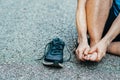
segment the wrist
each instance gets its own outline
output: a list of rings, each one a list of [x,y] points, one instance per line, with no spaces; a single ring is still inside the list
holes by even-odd
[[[112,41],[107,38],[105,36],[102,40],[108,47],[109,45],[111,42]]]
[[[78,35],[78,44],[81,43],[87,43],[87,37],[79,37]]]

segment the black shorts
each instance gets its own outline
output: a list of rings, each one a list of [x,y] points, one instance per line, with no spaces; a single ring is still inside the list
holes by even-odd
[[[103,33],[103,35],[104,37],[106,33],[107,33],[115,19],[116,19],[116,15],[114,13],[114,8],[112,6],[110,10],[109,16],[106,22]],[[114,41],[120,41],[120,34],[113,40]]]

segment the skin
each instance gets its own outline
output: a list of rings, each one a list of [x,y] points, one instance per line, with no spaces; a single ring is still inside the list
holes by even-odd
[[[112,5],[113,0],[78,0],[76,14],[76,26],[78,34],[78,45],[79,43],[77,50],[76,48],[76,53],[77,59],[83,61],[87,60],[94,61],[98,62],[105,56],[106,52],[109,52],[116,55],[120,55],[120,41],[116,42],[112,42],[112,41],[116,36],[120,34],[120,15],[115,19],[110,29],[107,33],[103,38],[101,38],[102,36],[103,31],[106,21],[108,17],[109,12]],[[90,45],[88,45],[87,38],[87,30],[90,37]]]
[[[84,57],[83,59],[84,56],[83,53],[86,54],[88,53],[88,51],[90,48],[87,42],[87,29],[86,16],[86,12],[85,8],[86,0],[81,1],[83,0],[78,0],[78,5],[77,3],[78,7],[77,5],[76,18],[76,22],[78,34],[78,41],[79,45],[76,51],[77,59],[83,61],[84,61]]]

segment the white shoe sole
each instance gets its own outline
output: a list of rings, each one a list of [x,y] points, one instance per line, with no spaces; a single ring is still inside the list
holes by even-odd
[[[56,64],[52,63],[54,62],[48,62],[43,60],[42,64],[43,62],[43,65],[47,66],[56,67],[62,68],[63,66],[64,65],[60,63]]]

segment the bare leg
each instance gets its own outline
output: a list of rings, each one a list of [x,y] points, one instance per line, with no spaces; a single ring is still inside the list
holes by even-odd
[[[102,35],[106,21],[108,17],[110,9],[112,5],[112,1],[114,0],[87,0],[86,7],[87,21],[87,27],[90,38],[90,44],[91,48],[93,46],[101,40]],[[96,59],[97,54],[96,52],[91,55],[93,56],[89,55],[85,57],[87,58],[84,59],[88,60],[95,61]],[[88,57],[91,56],[90,58]]]
[[[115,55],[119,55],[120,57],[120,42],[112,42],[109,46],[107,50],[108,52]]]
[[[93,46],[94,45],[101,39],[104,27],[109,14],[109,10],[110,10],[112,4],[112,0],[87,0],[86,6],[87,18],[88,27],[88,31],[90,38],[90,46]]]
[[[113,25],[109,24],[110,25],[111,25],[110,29],[109,30],[105,36],[96,44],[95,43],[95,47],[94,45],[89,52],[89,55],[91,52],[92,56],[94,56],[93,53],[96,52],[97,52],[97,55],[96,59],[93,60],[93,57],[92,59],[90,54],[89,56],[89,60],[94,61],[99,61],[105,56],[106,52],[107,51],[111,53],[116,55],[120,55],[120,49],[119,51],[120,45],[120,36],[119,38],[120,30],[120,25],[119,27],[120,23],[120,15],[118,15],[115,19],[115,20],[111,18],[111,14],[115,15],[112,13],[110,13],[110,15],[109,19],[112,20],[114,20],[112,24]],[[112,42],[112,41],[115,37],[115,40],[119,40],[119,42]],[[109,21],[110,20],[107,21],[108,23]]]

